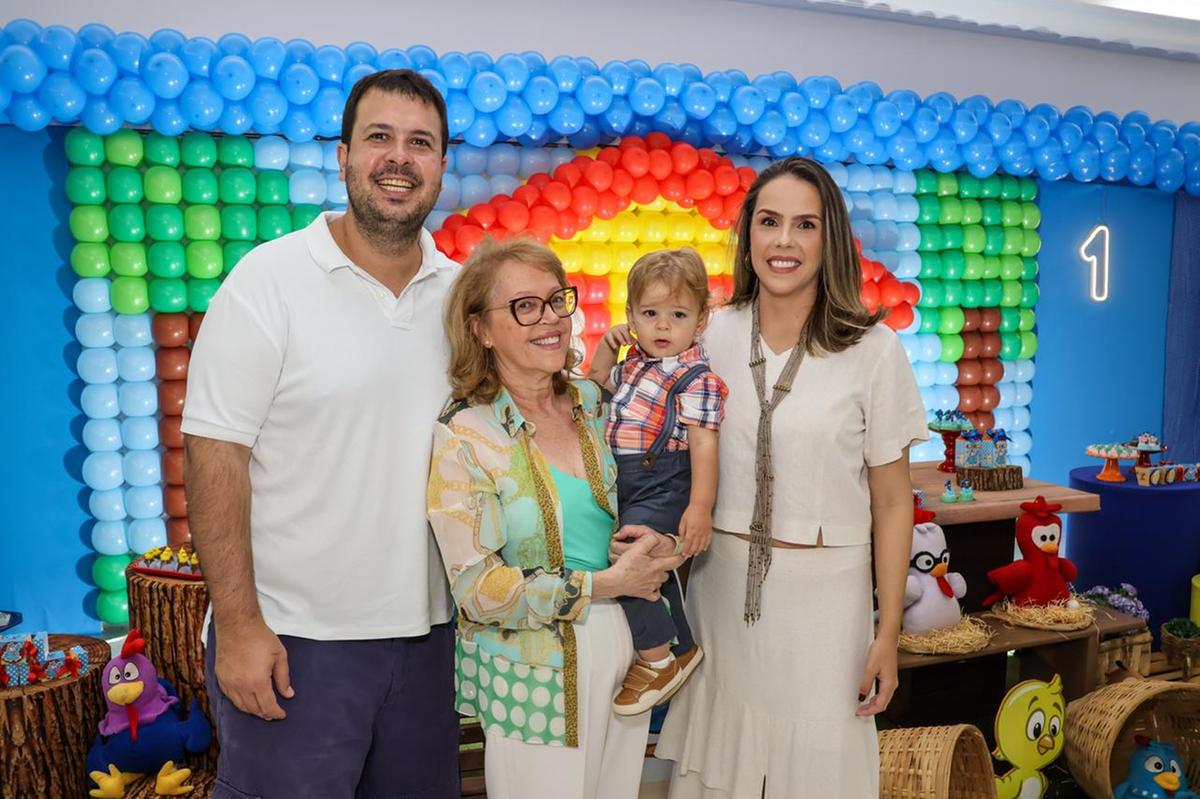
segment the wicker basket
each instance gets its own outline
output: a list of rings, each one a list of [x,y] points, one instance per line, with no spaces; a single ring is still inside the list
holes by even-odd
[[[1065,754],[1070,771],[1081,788],[1093,799],[1110,799],[1114,786],[1126,779],[1129,759],[1136,748],[1134,735],[1144,735],[1172,743],[1187,766],[1189,785],[1200,785],[1200,685],[1152,680],[1124,682],[1105,687],[1069,704],[1066,716]]]
[[[1200,638],[1181,638],[1168,632],[1164,623],[1161,630],[1162,649],[1167,658],[1168,662],[1182,670],[1184,680],[1190,680],[1193,676],[1200,675]]]
[[[1150,673],[1151,659],[1152,636],[1148,628],[1119,635],[1099,641],[1097,679],[1096,689],[1106,684],[1106,676],[1116,671],[1124,669],[1145,677]]]
[[[982,733],[972,725],[961,724],[953,726],[904,728],[881,730],[879,734],[881,779],[880,799],[986,799],[996,796],[995,779],[991,757]]]

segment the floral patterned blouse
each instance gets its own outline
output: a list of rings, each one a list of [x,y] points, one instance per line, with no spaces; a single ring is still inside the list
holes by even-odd
[[[436,424],[427,499],[429,517],[440,549],[458,611],[456,646],[456,705],[461,714],[479,717],[486,730],[498,728],[505,736],[532,743],[577,746],[577,667],[573,622],[584,620],[591,604],[591,574],[564,566],[562,505],[546,463],[533,438],[534,424],[525,420],[509,394],[504,389],[489,406],[454,401]],[[568,385],[588,481],[598,506],[616,518],[616,466],[604,439],[606,412],[597,384],[577,379]]]

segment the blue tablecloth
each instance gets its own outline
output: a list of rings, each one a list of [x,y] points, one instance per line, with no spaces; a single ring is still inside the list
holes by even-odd
[[[1150,614],[1150,627],[1157,645],[1160,625],[1169,618],[1189,616],[1191,577],[1200,572],[1200,483],[1180,483],[1164,486],[1140,487],[1132,477],[1122,484],[1096,480],[1101,467],[1094,465],[1071,470],[1069,487],[1100,495],[1102,508],[1099,512],[1069,514],[1065,553],[1079,568],[1076,590],[1086,590],[1095,585],[1114,587],[1121,582],[1133,583]]]

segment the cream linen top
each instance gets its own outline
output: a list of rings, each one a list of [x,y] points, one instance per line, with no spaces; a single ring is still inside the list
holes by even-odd
[[[775,470],[772,538],[789,544],[814,545],[820,533],[825,546],[868,545],[871,539],[871,517],[867,467],[884,465],[900,458],[903,448],[928,438],[925,412],[908,359],[894,330],[877,323],[855,345],[839,353],[804,357],[791,389],[774,411],[772,449]],[[759,408],[750,368],[751,306],[739,309],[727,308],[715,314],[703,338],[714,370],[730,388],[719,440],[719,481],[712,526],[728,532],[749,533],[755,497],[755,453]],[[776,354],[763,342],[768,396],[790,353]]]

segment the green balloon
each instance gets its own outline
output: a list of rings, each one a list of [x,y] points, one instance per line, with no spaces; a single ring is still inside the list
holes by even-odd
[[[258,228],[260,238],[265,241],[269,241],[291,232],[291,219],[287,209],[281,206],[263,206],[258,209]]]
[[[108,274],[111,269],[111,263],[109,257],[109,249],[105,244],[99,243],[80,242],[73,247],[70,260],[73,271],[82,278],[102,277]]]
[[[921,260],[921,270],[918,276],[922,279],[931,278],[939,278],[942,272],[943,264],[940,253],[930,252],[923,252],[918,254]]]
[[[957,196],[947,196],[940,199],[940,217],[937,221],[943,225],[957,225],[961,224],[962,218],[962,204]]]
[[[980,223],[982,219],[982,208],[978,199],[966,199],[961,202],[962,212],[962,225],[972,225]]]
[[[999,260],[1000,266],[1000,271],[998,277],[1004,280],[1019,280],[1022,274],[1023,268],[1023,263],[1020,257],[1016,255],[1002,255]]]
[[[1016,177],[1006,175],[1001,177],[1000,186],[1000,197],[1004,200],[1020,200],[1021,196],[1021,185]]]
[[[220,208],[220,229],[225,239],[232,241],[253,241],[257,236],[257,216],[255,211],[252,207],[239,205],[227,205]]]
[[[923,309],[936,308],[942,305],[944,293],[941,280],[936,279],[921,280],[921,295],[918,302],[918,306]]]
[[[102,621],[108,624],[116,626],[128,625],[129,617],[128,599],[126,592],[122,591],[102,591],[98,596],[96,606],[97,614]]]
[[[1024,230],[1020,227],[1003,227],[1003,236],[1002,253],[1006,255],[1019,255],[1023,249],[1024,241]]]
[[[984,226],[996,226],[1001,224],[1002,218],[1002,208],[999,202],[990,199],[981,201],[981,221]]]
[[[139,170],[128,166],[118,166],[111,169],[107,176],[106,184],[108,197],[111,202],[118,204],[124,203],[129,204],[141,203],[144,195],[142,183],[142,176]]]
[[[236,204],[250,204],[255,201],[256,189],[256,181],[254,175],[250,170],[243,167],[229,167],[222,170],[219,177],[219,197],[221,202]]]
[[[945,276],[960,278],[967,280],[979,280],[982,276],[984,259],[979,253],[968,253],[966,254],[961,254],[959,259],[961,266],[953,276],[948,274]]]
[[[978,198],[981,189],[979,179],[968,173],[963,173],[958,176],[959,196],[962,198]]]
[[[137,314],[145,312],[149,306],[147,281],[144,277],[120,276],[113,279],[110,288],[110,297],[113,308],[117,313],[126,314]]]
[[[103,555],[96,558],[92,566],[92,575],[93,581],[102,591],[111,592],[116,592],[124,590],[126,583],[126,577],[125,570],[131,561],[130,555]]]
[[[1040,272],[1037,260],[1031,257],[1022,257],[1023,268],[1021,280],[1035,280]]]
[[[981,282],[982,290],[982,297],[980,307],[995,307],[1000,305],[1003,291],[1001,281],[994,278],[986,278]]]
[[[207,311],[209,304],[220,285],[220,279],[192,279],[187,282],[188,300],[188,306],[194,312],[202,313]]]
[[[64,143],[66,156],[69,163],[80,166],[99,166],[104,162],[105,154],[104,142],[102,137],[81,127],[73,127],[68,133]]]
[[[984,291],[981,282],[977,280],[970,280],[963,283],[963,292],[961,304],[963,308],[980,308],[984,303]],[[956,331],[945,331],[948,332],[958,332]]]
[[[939,221],[941,213],[940,209],[941,205],[939,198],[934,195],[922,195],[917,197],[919,213],[916,221],[923,225],[934,224]]]
[[[1018,330],[1024,332],[1032,331],[1036,322],[1036,317],[1035,313],[1032,309],[1024,308],[1020,308],[1019,314]]]
[[[920,319],[919,330],[920,333],[937,333],[941,323],[941,317],[940,308],[936,307],[926,307],[922,306],[919,315]]]
[[[191,131],[183,135],[181,142],[181,160],[184,165],[191,167],[211,167],[217,163],[217,147],[211,135],[201,132]]]
[[[941,350],[940,361],[948,363],[956,363],[962,358],[964,347],[963,341],[961,336],[956,334],[939,334],[941,341]]]
[[[1038,191],[1036,181],[1030,178],[1020,178],[1020,199],[1025,202],[1033,202],[1037,197]]]
[[[944,238],[940,227],[931,224],[929,225],[919,225],[921,239],[918,249],[920,251],[938,251],[944,249]]]
[[[961,332],[966,318],[961,307],[942,307],[939,312],[939,321],[938,334],[956,334]]]
[[[937,175],[937,193],[940,197],[957,196],[958,192],[958,182],[955,173],[943,173]]]
[[[953,225],[942,225],[941,229],[943,237],[943,249],[949,251],[962,250],[964,236],[963,229],[960,225],[955,224]]]
[[[1000,359],[1007,361],[1015,360],[1019,357],[1021,349],[1021,339],[1019,333],[1011,332],[1004,332],[1000,333],[1001,343]]]
[[[1006,279],[1002,281],[1001,299],[999,303],[1002,308],[1015,308],[1019,306],[1022,294],[1021,284],[1019,280]]]
[[[938,178],[936,173],[928,170],[921,170],[916,173],[916,189],[914,194],[919,195],[936,194],[938,186]]]
[[[116,275],[131,276],[139,276],[144,275],[148,272],[147,254],[143,244],[130,242],[119,242],[112,245],[110,255],[112,270]]]
[[[1021,226],[1027,229],[1035,229],[1040,226],[1041,218],[1041,214],[1040,210],[1036,204],[1031,202],[1026,202],[1021,204],[1022,214]]]
[[[999,279],[1001,271],[1001,256],[983,256],[983,273],[982,277],[985,279]]]
[[[284,173],[276,170],[262,170],[257,173],[257,202],[261,205],[282,205],[287,203],[289,198],[288,178]]]
[[[105,153],[108,162],[116,167],[122,165],[136,168],[142,162],[144,154],[144,146],[142,136],[138,133],[129,129],[123,129],[107,136],[104,141]]]
[[[324,211],[320,206],[308,204],[295,205],[292,209],[292,230],[300,230],[306,227],[314,221]]]
[[[981,180],[980,195],[981,198],[996,198],[1000,196],[1001,188],[1001,178],[995,174]]]
[[[960,279],[964,277],[966,272],[966,257],[961,250],[948,250],[942,253],[942,265],[941,276],[945,279]]]
[[[181,313],[186,311],[188,303],[187,286],[183,279],[169,277],[152,279],[149,285],[149,300],[151,308],[155,311],[161,313]]]
[[[960,280],[943,280],[942,285],[943,293],[941,307],[945,308],[961,305],[963,293],[963,282]]]
[[[1031,332],[1020,332],[1020,352],[1018,357],[1022,359],[1029,359],[1035,357],[1037,350],[1037,338],[1035,333]]]
[[[177,205],[166,205],[156,204],[149,207],[146,212],[146,220],[147,232],[150,238],[156,241],[178,241],[183,237],[184,227],[184,220],[183,213]]]
[[[150,273],[159,278],[177,278],[183,276],[186,271],[186,260],[184,246],[177,241],[160,241],[151,245],[148,253],[149,269]]]
[[[141,241],[145,238],[146,230],[144,215],[140,205],[114,205],[109,212],[108,219],[108,225],[112,236],[116,241],[131,242]]]
[[[182,197],[182,182],[179,170],[163,165],[150,166],[144,176],[145,198],[152,203],[178,204]]]
[[[1025,231],[1023,246],[1021,250],[1021,255],[1031,258],[1037,256],[1040,251],[1042,243],[1038,230],[1030,229]]]
[[[229,241],[224,245],[223,250],[224,269],[226,273],[230,272],[244,256],[256,246],[255,241]]]
[[[72,167],[68,173],[66,181],[66,195],[73,205],[98,205],[103,203],[106,199],[105,179],[104,174],[99,168],[87,166]]]
[[[999,255],[1003,252],[1004,238],[1004,228],[996,226],[985,227],[985,242],[984,253],[987,255]]]
[[[252,167],[254,163],[254,157],[253,146],[247,138],[240,136],[224,136],[218,142],[218,149],[217,158],[219,163],[224,166]]]
[[[1022,281],[1022,289],[1021,308],[1031,308],[1035,307],[1039,298],[1039,289],[1036,283],[1029,281]]]
[[[220,245],[215,241],[192,241],[186,247],[186,262],[188,275],[193,278],[206,279],[218,278],[223,272],[223,254]]]
[[[220,213],[214,205],[193,205],[186,208],[184,212],[184,226],[185,236],[192,241],[214,241],[219,239],[221,231],[220,222]]]
[[[184,202],[191,204],[216,204],[218,197],[218,180],[212,170],[204,168],[195,168],[184,171],[182,179],[182,194]]]
[[[1005,227],[1013,227],[1020,226],[1022,217],[1022,208],[1019,202],[1011,200],[1005,200],[1001,202],[1001,224]]]
[[[68,226],[74,238],[80,242],[106,242],[109,236],[108,216],[103,206],[77,206],[70,211]]]
[[[1003,333],[1013,333],[1019,330],[1019,313],[1016,308],[1002,307],[1000,310],[1001,318],[999,327],[999,331]]]
[[[985,229],[979,225],[969,225],[964,227],[963,250],[968,253],[981,253],[984,249],[986,245],[986,238]]]
[[[178,138],[170,137],[151,131],[145,138],[145,160],[150,164],[177,167],[180,162],[180,148]]]

